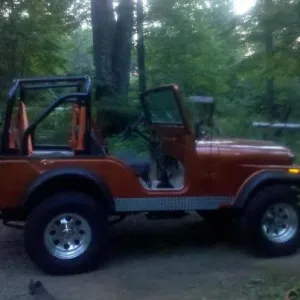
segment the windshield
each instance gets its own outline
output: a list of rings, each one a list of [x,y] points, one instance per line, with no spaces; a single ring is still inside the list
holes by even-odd
[[[183,125],[183,121],[180,110],[177,103],[176,96],[173,89],[163,89],[161,90],[147,93],[144,95],[143,102],[145,110],[145,113],[151,123],[159,124],[172,125]]]

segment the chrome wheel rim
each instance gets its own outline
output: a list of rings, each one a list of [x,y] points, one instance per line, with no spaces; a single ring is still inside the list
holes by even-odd
[[[278,203],[273,205],[267,210],[263,216],[262,221],[262,230],[265,235],[269,241],[280,244],[280,243],[284,243],[292,239],[296,234],[298,229],[299,221],[297,212],[294,207],[288,204],[284,203]]]
[[[57,258],[66,260],[76,258],[83,254],[88,248],[91,242],[92,236],[92,232],[91,228],[86,219],[77,214],[71,213],[69,214],[63,214],[59,215],[51,220],[46,228],[44,232],[44,242],[47,249],[50,254]]]

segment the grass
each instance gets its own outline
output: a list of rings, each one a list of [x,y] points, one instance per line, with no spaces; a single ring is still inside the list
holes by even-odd
[[[300,278],[295,277],[291,276],[287,276],[284,271],[283,273],[279,273],[267,274],[263,276],[251,277],[248,282],[245,286],[240,292],[238,300],[285,300],[287,293],[292,289],[297,288],[300,284]],[[299,295],[298,297],[291,299],[296,300],[300,299]]]

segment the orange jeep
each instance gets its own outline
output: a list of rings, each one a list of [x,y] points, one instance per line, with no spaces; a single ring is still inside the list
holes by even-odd
[[[8,226],[17,226],[14,222],[24,222],[26,249],[30,257],[40,268],[49,273],[72,273],[90,270],[95,267],[104,259],[108,244],[108,227],[111,218],[123,218],[128,214],[146,213],[149,218],[180,216],[189,211],[195,211],[208,220],[229,222],[233,220],[250,246],[267,256],[279,256],[295,253],[300,243],[300,213],[297,197],[297,188],[300,183],[299,167],[293,165],[294,155],[289,149],[266,141],[231,139],[196,139],[176,85],[167,85],[150,90],[141,95],[142,115],[123,132],[123,138],[128,138],[134,133],[139,134],[149,143],[149,158],[139,158],[129,153],[114,155],[110,152],[101,133],[101,127],[91,119],[91,83],[89,77],[72,77],[70,78],[28,79],[15,80],[9,92],[2,133],[0,170],[1,184],[0,212],[3,223]],[[40,145],[36,139],[36,130],[56,111],[65,103],[71,104],[73,118],[72,129],[64,145]],[[74,88],[74,91],[55,100],[33,120],[28,119],[26,106],[28,90],[66,88]],[[149,134],[139,129],[142,125]]]

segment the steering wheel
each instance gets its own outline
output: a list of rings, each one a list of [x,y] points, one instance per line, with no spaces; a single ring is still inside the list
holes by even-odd
[[[137,119],[137,120],[127,127],[121,134],[121,140],[123,141],[129,138],[133,133],[137,133],[138,134],[148,141],[150,141],[150,139],[144,135],[141,131],[138,130],[138,126],[145,120],[144,114],[142,112]]]

